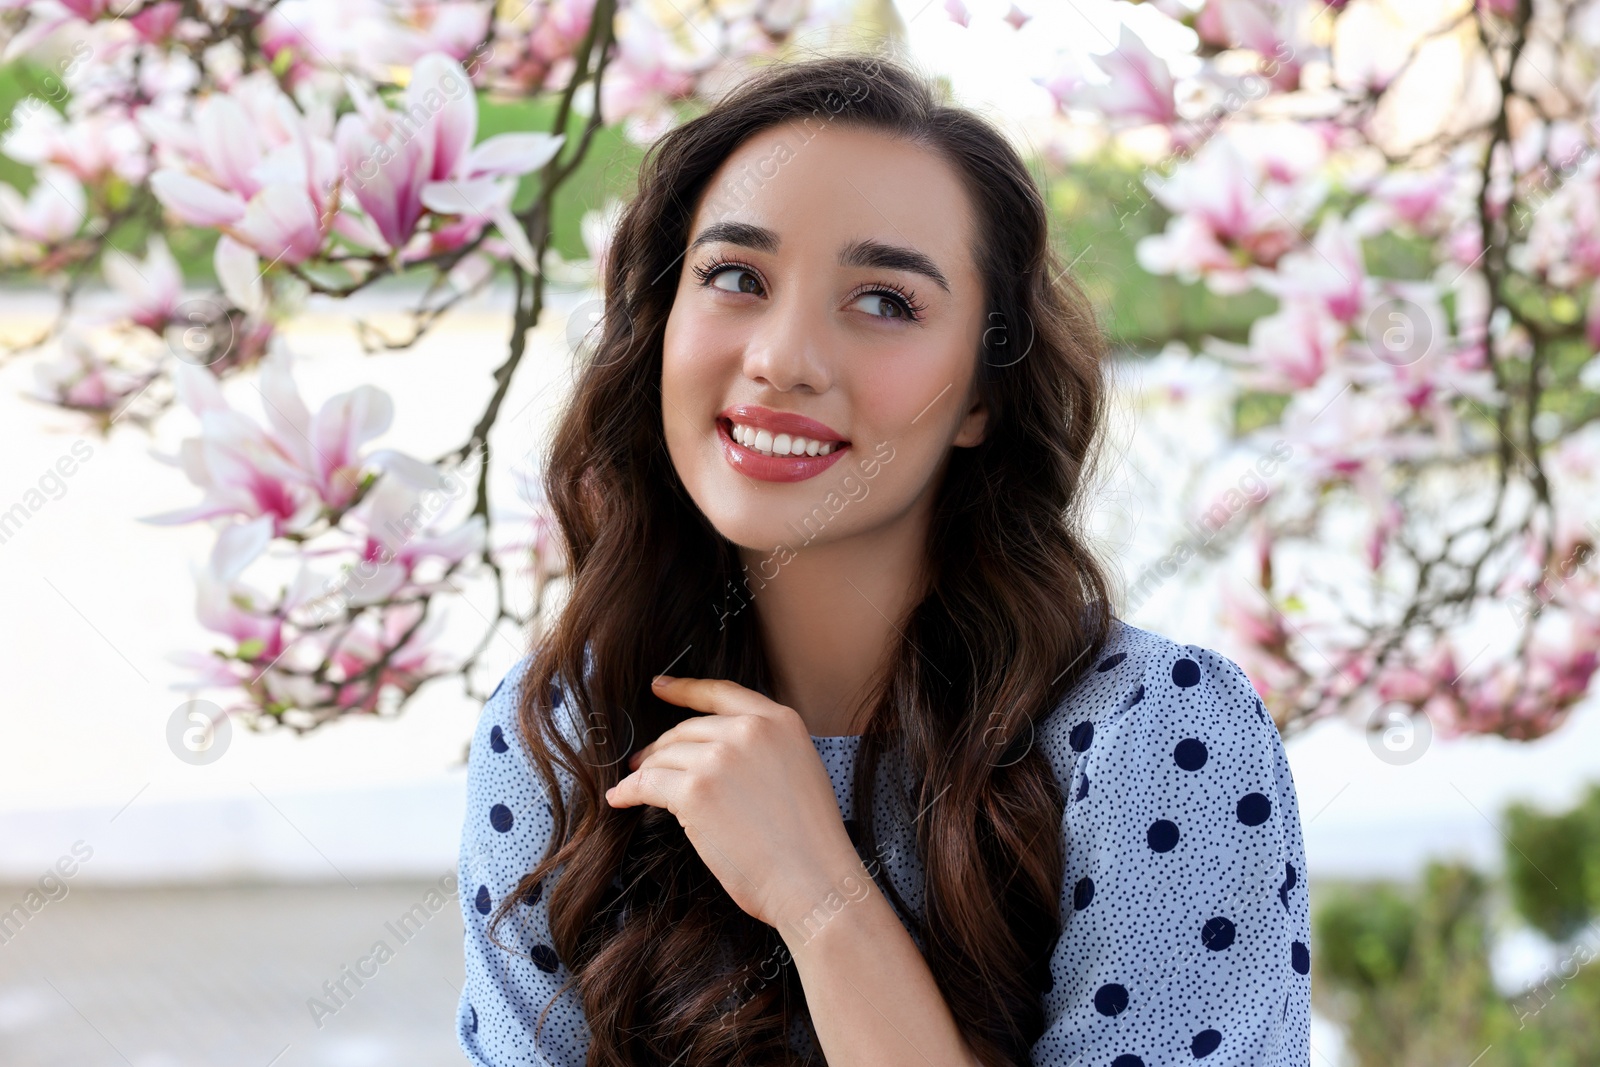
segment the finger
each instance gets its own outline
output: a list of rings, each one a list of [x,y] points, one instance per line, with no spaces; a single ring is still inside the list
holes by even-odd
[[[682,780],[686,777],[687,772],[671,768],[651,766],[639,770],[627,776],[605,792],[606,801],[617,809],[645,804],[663,808],[676,814],[673,801],[680,793]]]
[[[668,702],[717,715],[727,716],[743,714],[770,716],[778,706],[768,698],[729,679],[711,678],[676,678],[659,674],[653,681],[653,692]]]
[[[704,741],[715,740],[725,736],[725,720],[714,716],[701,715],[675,724],[664,731],[657,738],[628,757],[629,767],[636,766],[642,760],[665,746],[686,741]]]

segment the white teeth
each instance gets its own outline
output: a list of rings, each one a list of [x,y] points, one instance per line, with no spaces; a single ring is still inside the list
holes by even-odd
[[[768,431],[734,423],[731,434],[734,440],[740,444],[764,454],[778,456],[810,456],[829,455],[841,442],[823,443],[819,441],[785,433],[774,436]]]

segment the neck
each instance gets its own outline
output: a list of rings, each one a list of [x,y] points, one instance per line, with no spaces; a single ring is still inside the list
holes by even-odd
[[[909,512],[896,521],[839,541],[814,540],[802,547],[803,531],[773,553],[740,548],[740,556],[752,576],[754,607],[772,677],[772,699],[797,711],[813,736],[859,735],[865,728],[871,700],[903,630],[906,618],[922,593],[926,521]]]

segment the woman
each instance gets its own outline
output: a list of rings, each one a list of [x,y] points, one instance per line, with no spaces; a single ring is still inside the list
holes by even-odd
[[[1217,654],[1112,619],[1106,580],[1079,527],[1083,485],[1102,429],[1104,343],[1084,298],[1050,251],[1043,198],[1015,150],[981,117],[943,104],[922,78],[883,58],[848,56],[769,68],[654,145],[607,257],[603,333],[552,438],[546,485],[572,567],[570,592],[550,630],[489,699],[472,746],[460,875],[468,939],[458,1039],[475,1065],[1016,1064],[1307,1064],[1309,1055],[1308,909],[1296,792],[1277,732],[1240,668]]]

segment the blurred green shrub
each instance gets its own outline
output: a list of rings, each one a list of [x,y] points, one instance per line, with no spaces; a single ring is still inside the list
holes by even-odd
[[[1460,864],[1430,863],[1415,888],[1381,883],[1319,886],[1313,933],[1313,997],[1319,1012],[1343,1024],[1350,1060],[1361,1067],[1587,1067],[1600,1064],[1600,970],[1595,932],[1581,936],[1600,911],[1600,788],[1597,784],[1573,810],[1549,815],[1520,804],[1507,809],[1504,885]],[[1498,897],[1504,897],[1518,917],[1562,945],[1558,961],[1529,988],[1508,999],[1495,988],[1489,962],[1493,908]]]
[[[1572,937],[1600,912],[1600,784],[1591,785],[1582,802],[1569,812],[1547,815],[1521,803],[1507,809],[1506,881],[1516,910],[1526,921],[1558,942]]]

